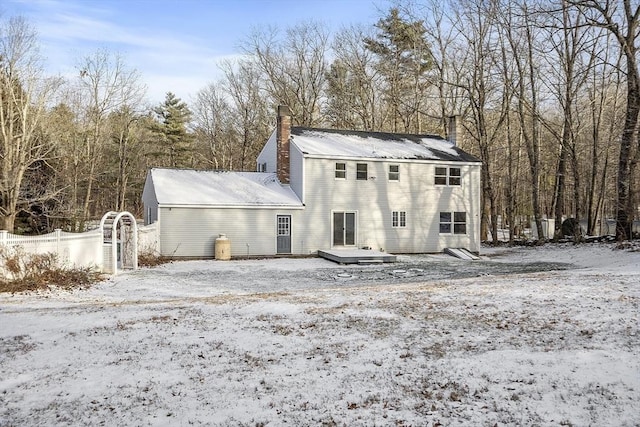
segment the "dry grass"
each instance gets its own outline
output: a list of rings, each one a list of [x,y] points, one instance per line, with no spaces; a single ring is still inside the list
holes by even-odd
[[[90,268],[66,268],[61,266],[56,255],[52,253],[36,254],[28,254],[20,247],[13,248],[0,248],[0,273],[5,273],[0,276],[0,292],[7,292],[12,293],[29,291],[44,290],[54,287],[66,289],[84,288],[93,283],[102,280],[101,275]]]
[[[138,254],[138,266],[143,267],[153,267],[168,263],[172,261],[169,258],[161,256],[156,253],[152,251],[144,251]]]

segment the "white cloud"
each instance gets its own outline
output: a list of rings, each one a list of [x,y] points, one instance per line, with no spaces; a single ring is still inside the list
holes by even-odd
[[[145,24],[133,26],[117,20],[125,19],[112,10],[106,9],[93,2],[77,2],[46,0],[33,3],[20,3],[20,7],[39,32],[44,55],[50,72],[72,77],[76,74],[75,67],[81,58],[103,48],[122,55],[128,67],[137,69],[148,88],[148,96],[151,103],[155,104],[162,101],[167,91],[173,92],[185,100],[212,81],[220,77],[218,63],[223,59],[238,56],[230,52],[220,52],[221,44],[190,35],[178,28],[153,27]]]

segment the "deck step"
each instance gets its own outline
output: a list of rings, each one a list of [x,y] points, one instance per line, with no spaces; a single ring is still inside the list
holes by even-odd
[[[332,249],[328,250],[319,250],[318,253],[319,256],[341,264],[355,264],[380,263],[395,262],[397,258],[395,255],[374,250],[362,249]]]
[[[464,248],[446,248],[445,247],[444,252],[452,256],[456,257],[460,259],[469,260],[479,260],[480,258],[476,255]]]

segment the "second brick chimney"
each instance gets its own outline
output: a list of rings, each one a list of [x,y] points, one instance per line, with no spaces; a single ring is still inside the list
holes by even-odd
[[[278,106],[277,113],[277,123],[276,134],[277,154],[276,165],[277,177],[282,184],[290,184],[290,148],[291,118],[290,109],[286,106]]]

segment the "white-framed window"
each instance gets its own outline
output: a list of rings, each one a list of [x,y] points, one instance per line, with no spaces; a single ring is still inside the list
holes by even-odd
[[[336,162],[335,165],[335,178],[338,179],[346,179],[346,163],[340,162]]]
[[[440,234],[450,234],[451,232],[451,227],[452,223],[451,218],[451,212],[440,212],[440,221],[439,230]]]
[[[267,163],[265,162],[263,163],[259,163],[258,170],[260,172],[266,172],[267,168]]]
[[[466,212],[454,212],[454,228],[453,230],[454,234],[466,234]]]
[[[356,168],[356,179],[359,180],[367,180],[368,178],[368,169],[367,164],[363,163],[357,163]]]
[[[392,211],[392,227],[406,227],[406,212],[404,211]]]
[[[451,234],[453,231],[453,234],[466,234],[466,212],[440,212],[440,222],[439,226],[440,234]]]
[[[277,217],[277,235],[280,236],[286,236],[290,235],[290,216],[286,216],[282,215]]]
[[[449,178],[448,185],[453,186],[460,186],[461,184],[461,169],[458,167],[452,167],[448,169],[449,173]]]
[[[388,178],[389,181],[399,181],[400,177],[400,174],[399,165],[389,165],[389,169]]]
[[[434,181],[435,185],[461,186],[461,169],[458,167],[435,167],[435,176]]]

